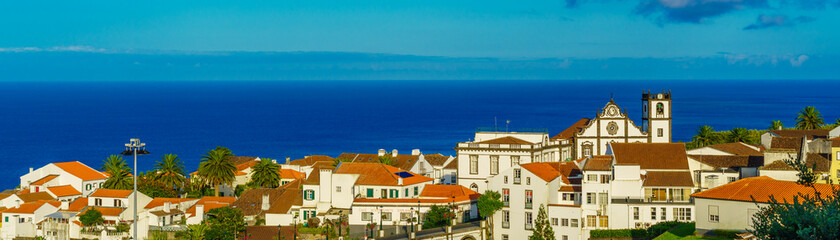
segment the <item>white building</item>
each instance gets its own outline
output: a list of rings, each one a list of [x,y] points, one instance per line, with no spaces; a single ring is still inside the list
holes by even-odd
[[[44,191],[46,187],[53,187],[66,185],[70,185],[85,196],[89,195],[101,187],[101,185],[108,177],[104,174],[82,163],[77,161],[73,162],[51,163],[40,168],[36,169],[30,168],[30,172],[20,177],[20,189],[28,189],[32,192],[37,192]]]
[[[685,152],[688,154],[690,167],[693,171],[696,186],[701,189],[707,189],[715,187],[744,178],[758,176],[758,168],[764,166],[764,157],[760,147],[740,142],[732,143],[719,144],[688,150]]]
[[[32,238],[43,235],[36,227],[36,223],[41,222],[47,215],[58,211],[62,203],[58,201],[40,201],[29,203],[24,203],[9,209],[3,211],[1,215],[3,221],[2,226],[0,229],[0,238],[4,239],[27,238]]]
[[[185,224],[180,220],[185,216],[185,212],[196,203],[200,199],[184,198],[155,198],[145,205],[141,214],[141,217],[147,219],[148,226],[156,226],[160,227],[178,224]]]
[[[235,197],[220,197],[206,196],[201,198],[186,211],[185,215],[186,219],[186,223],[190,225],[195,224],[200,224],[205,218],[206,213],[213,209],[228,206],[237,200]]]

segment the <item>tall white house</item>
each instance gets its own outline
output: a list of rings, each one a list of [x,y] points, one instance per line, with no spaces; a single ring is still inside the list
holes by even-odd
[[[20,185],[21,189],[29,189],[29,192],[37,192],[46,191],[48,187],[69,186],[80,192],[82,196],[87,196],[96,191],[104,183],[108,176],[78,161],[71,162],[51,163],[37,169],[30,168],[30,172],[20,177]]]

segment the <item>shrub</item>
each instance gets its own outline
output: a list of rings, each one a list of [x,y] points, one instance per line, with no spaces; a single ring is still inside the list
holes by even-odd
[[[318,228],[318,227],[320,223],[320,219],[316,217],[312,217],[307,220],[307,227],[314,228]]]
[[[652,226],[647,229],[647,236],[652,239],[666,232],[670,229],[678,225],[682,224],[681,222],[673,221],[669,221],[667,222],[661,222],[656,224]]]
[[[618,229],[614,230],[590,230],[590,238],[601,238],[622,237],[626,237],[641,238],[647,236],[647,231],[643,229]]]

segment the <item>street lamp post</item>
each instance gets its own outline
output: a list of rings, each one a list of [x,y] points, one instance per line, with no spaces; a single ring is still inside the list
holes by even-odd
[[[410,211],[412,215],[411,219],[408,220],[410,220],[409,222],[411,226],[411,232],[414,232],[414,220],[413,222],[414,218],[414,208],[412,207],[411,206]]]
[[[341,233],[342,225],[342,219],[343,215],[342,214],[343,210],[339,210],[338,226],[338,236],[339,238],[343,235]]]
[[[145,143],[140,142],[139,138],[131,138],[129,143],[125,143],[126,150],[121,153],[121,155],[133,155],[134,159],[133,190],[134,197],[133,198],[133,214],[134,218],[133,223],[133,239],[136,240],[138,239],[137,221],[138,216],[137,207],[137,159],[137,155],[142,155],[149,154],[149,152],[145,150]]]
[[[294,240],[298,239],[297,238],[297,221],[298,217],[296,214],[293,218],[294,222]]]
[[[379,207],[380,213],[380,221],[379,230],[382,231],[383,229],[382,225],[383,223],[383,206],[380,205]]]

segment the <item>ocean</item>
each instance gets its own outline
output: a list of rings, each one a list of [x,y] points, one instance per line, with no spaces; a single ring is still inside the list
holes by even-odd
[[[0,159],[4,166],[0,170],[0,188],[13,188],[19,184],[19,177],[31,167],[38,168],[50,162],[79,161],[97,169],[108,155],[120,153],[130,138],[140,138],[152,154],[138,157],[139,171],[150,171],[163,154],[177,154],[190,172],[196,169],[203,153],[217,146],[229,147],[236,155],[274,158],[280,161],[318,154],[336,156],[343,152],[375,153],[379,149],[397,149],[404,154],[416,148],[425,153],[455,154],[454,148],[457,142],[470,140],[477,127],[507,127],[511,130],[526,128],[545,128],[553,136],[581,118],[591,118],[613,97],[637,124],[641,124],[641,94],[646,88],[655,92],[672,91],[674,141],[688,141],[700,125],[709,125],[721,131],[736,127],[767,129],[772,120],[782,120],[786,126],[793,126],[797,112],[806,106],[815,106],[832,124],[840,115],[839,81],[730,81],[726,80],[622,81],[505,81],[180,81],[29,82],[0,82]]]

